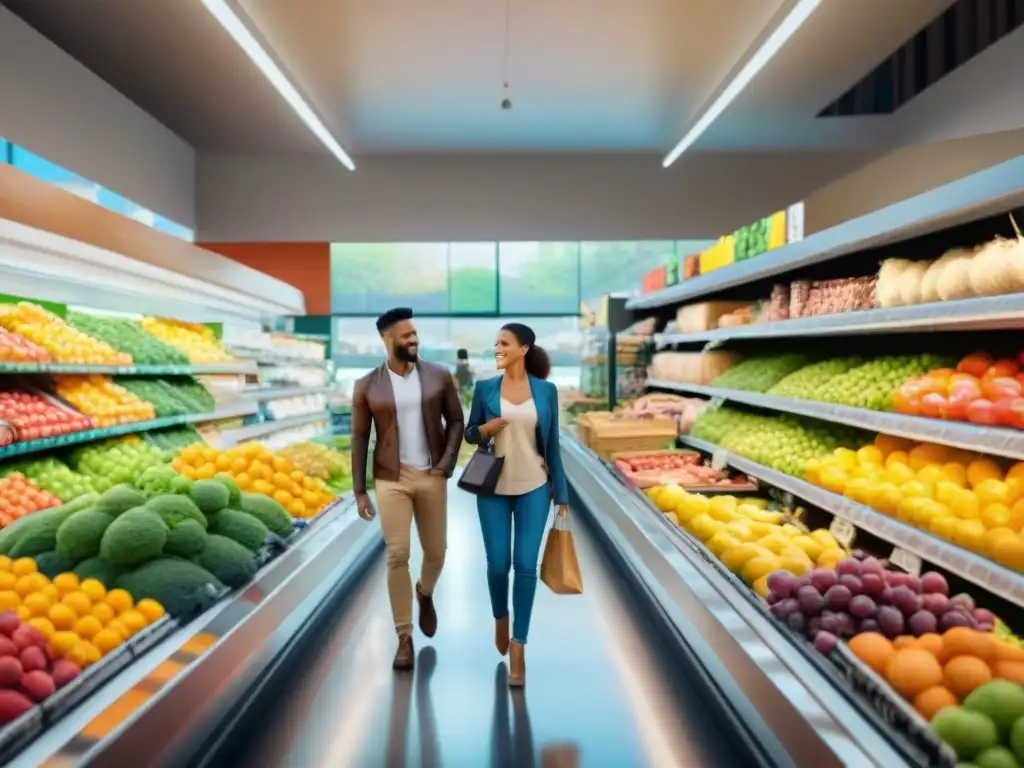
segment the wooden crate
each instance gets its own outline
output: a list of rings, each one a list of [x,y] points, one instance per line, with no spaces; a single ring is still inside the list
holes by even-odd
[[[577,420],[578,437],[581,443],[590,448],[593,435],[592,429],[595,422],[607,419],[615,418],[615,414],[606,410],[596,410],[581,415]]]
[[[631,451],[635,452],[665,449],[678,436],[678,428],[674,419],[662,416],[645,419],[625,418],[609,419],[593,422],[591,426],[591,441],[588,447],[602,459],[609,460],[613,454]]]

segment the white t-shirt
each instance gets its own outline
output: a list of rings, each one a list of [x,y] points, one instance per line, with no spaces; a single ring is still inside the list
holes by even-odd
[[[415,469],[425,470],[431,468],[431,462],[422,409],[422,389],[419,375],[415,365],[405,377],[395,373],[388,365],[387,369],[391,380],[396,407],[400,462]]]

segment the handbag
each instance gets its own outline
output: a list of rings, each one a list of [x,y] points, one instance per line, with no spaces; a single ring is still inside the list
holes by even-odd
[[[568,519],[557,515],[549,532],[545,547],[540,570],[540,578],[556,595],[577,595],[583,593],[583,582],[572,534],[568,527]]]
[[[484,444],[479,446],[471,457],[457,483],[458,488],[475,495],[484,496],[493,495],[504,464],[504,458],[494,455],[493,439]]]

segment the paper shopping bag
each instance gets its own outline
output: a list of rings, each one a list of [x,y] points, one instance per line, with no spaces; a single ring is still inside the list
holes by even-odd
[[[554,524],[549,532],[540,569],[540,578],[554,593],[562,595],[582,594],[583,590],[582,578],[577,557],[572,534],[565,519],[556,515]]]

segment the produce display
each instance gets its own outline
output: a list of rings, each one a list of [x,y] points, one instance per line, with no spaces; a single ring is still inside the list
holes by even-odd
[[[864,360],[860,355],[826,360],[805,366],[793,372],[768,389],[766,393],[770,395],[800,399],[806,399],[809,393],[813,393],[818,391],[834,378],[864,364]]]
[[[323,394],[308,394],[287,398],[279,398],[266,402],[262,407],[263,412],[270,420],[279,420],[301,415],[322,412],[327,409],[327,397]]]
[[[96,478],[75,472],[64,462],[53,456],[17,461],[11,461],[0,464],[0,476],[5,476],[11,473],[21,473],[36,485],[66,503],[97,491],[105,490],[109,486],[109,482],[102,478]]]
[[[668,416],[673,418],[678,422],[680,434],[688,434],[697,418],[707,405],[707,401],[700,398],[689,398],[673,394],[663,393],[649,393],[622,404],[620,411],[626,415],[642,417],[647,416]]]
[[[0,304],[0,327],[17,334],[47,351],[53,362],[73,364],[108,365],[131,365],[133,360],[130,354],[119,352],[109,345],[71,326],[55,314],[38,305],[23,301],[16,304]]]
[[[113,380],[116,385],[126,390],[152,406],[157,417],[206,413],[214,410],[216,404],[214,398],[201,383],[190,377],[183,376],[157,379],[141,377],[118,377]]]
[[[229,475],[241,490],[271,497],[282,505],[290,515],[300,518],[313,517],[334,498],[323,479],[311,476],[294,467],[291,461],[283,456],[273,453],[258,443],[248,442],[222,451],[212,447],[196,444],[183,448],[170,466],[182,476],[196,480],[209,479],[221,474]]]
[[[306,442],[292,445],[278,451],[278,455],[290,462],[294,469],[310,477],[322,480],[330,492],[337,495],[352,490],[352,475],[351,454],[333,449],[318,443]]]
[[[0,330],[0,363],[32,363],[36,364],[52,362],[50,354],[46,349],[26,339],[19,334]]]
[[[768,251],[770,247],[770,240],[772,221],[772,216],[767,216],[737,230],[734,234],[734,257],[737,262],[748,260]]]
[[[736,364],[713,380],[712,386],[756,392],[765,392],[796,371],[810,364],[810,359],[804,354],[785,354],[784,355],[757,357],[748,359]]]
[[[60,375],[54,377],[57,394],[83,414],[90,417],[97,427],[105,427],[155,419],[156,415],[153,405],[115,383],[110,377],[98,375]]]
[[[615,457],[614,466],[628,479],[641,488],[674,484],[684,488],[718,486],[724,490],[757,490],[745,475],[718,470],[704,464],[700,454],[692,451],[663,450],[665,451],[633,452]]]
[[[149,333],[166,344],[178,350],[186,356],[189,362],[194,364],[232,362],[235,358],[222,348],[211,329],[203,325],[164,318],[146,317],[141,320],[142,327]]]
[[[940,445],[915,443],[879,434],[875,441],[856,450],[841,447],[830,455],[806,464],[804,479],[921,529],[959,546],[987,557],[1012,570],[1024,573],[1024,461],[1009,465],[982,456]]]
[[[1,389],[0,394],[0,419],[15,429],[15,440],[23,442],[58,436],[90,429],[94,426],[93,420],[40,393],[18,389]]]
[[[71,469],[85,476],[93,478],[93,489],[103,490],[110,485],[134,482],[138,476],[151,467],[164,465],[166,452],[135,435],[128,435],[82,446],[75,448],[69,455],[68,463]]]
[[[958,362],[956,369],[942,368],[932,370],[903,384],[894,397],[893,410],[900,413],[958,421],[968,421],[982,425],[1024,429],[1024,375],[1020,371],[1020,363],[1024,358],[1024,352],[1017,360],[1007,359],[996,360],[986,353],[982,352],[969,355]]]
[[[190,425],[150,431],[143,433],[140,437],[163,451],[171,451],[175,453],[188,446],[203,441],[196,428]]]
[[[61,500],[33,483],[20,473],[13,472],[0,478],[0,527],[6,526],[26,515],[44,509],[61,505]]]
[[[137,365],[187,365],[190,361],[181,351],[161,341],[151,334],[145,331],[138,321],[126,318],[94,316],[79,312],[69,312],[66,319],[68,324],[78,330],[104,342],[119,352],[129,354]]]
[[[864,439],[858,431],[844,426],[786,415],[771,416],[749,413],[725,407],[706,409],[698,418],[691,432],[693,437],[710,442],[776,470],[799,477],[804,476],[808,462],[825,456],[839,447],[863,444]]]

